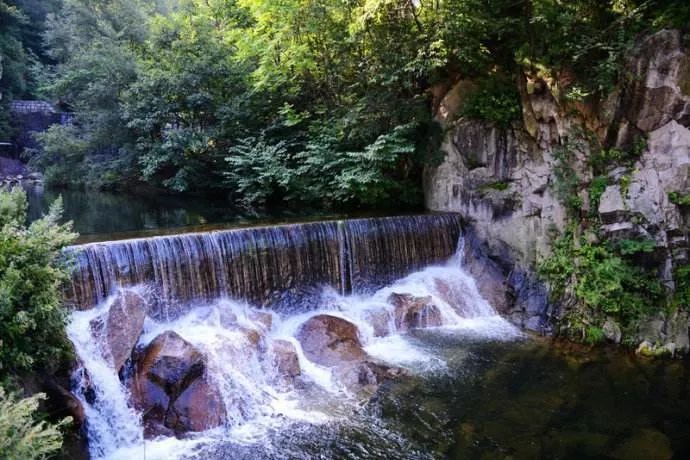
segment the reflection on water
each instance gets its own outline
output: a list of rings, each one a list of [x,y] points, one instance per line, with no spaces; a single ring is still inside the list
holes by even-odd
[[[500,342],[454,333],[444,334],[437,331],[421,330],[414,333],[413,344],[432,353],[440,353],[449,366],[439,371],[413,376],[383,385],[368,406],[341,423],[318,425],[295,424],[270,436],[259,444],[243,445],[232,443],[201,448],[190,458],[210,460],[379,459],[431,460],[436,459],[656,459],[690,459],[690,364],[686,361],[647,361],[614,349],[587,349],[535,339]]]
[[[182,231],[198,231],[226,227],[230,224],[234,226],[250,225],[262,222],[282,222],[301,217],[293,213],[284,213],[269,215],[257,215],[231,207],[227,201],[220,199],[207,199],[154,194],[138,195],[111,192],[71,190],[58,190],[39,187],[27,188],[29,203],[29,220],[32,221],[44,215],[49,206],[57,197],[62,196],[63,200],[65,220],[72,220],[76,231],[81,235],[79,242],[87,242],[156,235],[166,233],[178,233]],[[311,215],[309,220],[341,217],[333,215]]]
[[[521,342],[464,344],[456,338],[426,337],[445,350],[446,358],[452,363],[449,374],[408,381],[382,396],[379,409],[395,430],[437,458],[463,459],[496,458],[531,459],[543,458],[576,459],[584,458],[653,459],[690,458],[690,367],[687,361],[646,361],[614,349],[585,349],[574,346],[531,340]]]

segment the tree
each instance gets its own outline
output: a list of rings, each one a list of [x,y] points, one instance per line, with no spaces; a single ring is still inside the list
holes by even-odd
[[[27,199],[23,190],[16,188],[11,191],[0,192],[0,344],[0,380],[14,374],[41,369],[48,372],[61,364],[70,353],[70,347],[64,331],[66,313],[62,304],[62,283],[67,280],[68,272],[60,250],[73,241],[76,235],[71,232],[71,224],[59,224],[62,210],[60,200],[54,202],[46,216],[26,226]]]

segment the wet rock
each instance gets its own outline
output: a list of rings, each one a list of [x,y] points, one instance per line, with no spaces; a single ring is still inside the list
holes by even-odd
[[[640,430],[626,440],[612,452],[611,457],[615,459],[626,460],[645,460],[649,459],[666,460],[673,458],[673,454],[670,441],[666,435],[654,429],[649,428]]]
[[[73,426],[78,429],[82,427],[86,419],[84,408],[80,400],[76,397],[61,384],[52,378],[50,378],[44,383],[45,391],[49,399],[48,403],[51,414],[55,417],[63,417],[68,416],[72,417]]]
[[[137,380],[145,379],[163,389],[168,396],[177,397],[192,381],[201,376],[205,369],[205,357],[199,350],[173,331],[166,331],[154,339],[146,348],[142,358],[137,364]]]
[[[203,431],[222,425],[226,419],[226,413],[221,394],[216,386],[210,382],[206,376],[195,380],[180,394],[172,405],[166,419],[165,426],[179,434]]]
[[[146,302],[143,297],[131,291],[125,291],[120,293],[110,308],[106,322],[106,346],[114,369],[119,370],[131,355],[133,349],[136,344],[143,329],[144,322],[146,315]]]
[[[667,355],[674,356],[687,353],[690,347],[690,340],[688,334],[688,329],[689,321],[688,312],[682,311],[678,311],[671,314],[664,314],[660,313],[653,317],[646,319],[641,323],[637,339],[640,343],[636,351],[638,355],[649,356],[660,356]]]
[[[467,317],[471,316],[470,306],[468,304],[465,299],[466,295],[458,286],[453,284],[446,280],[437,277],[434,281],[434,285],[437,295],[445,302],[449,305],[462,317]]]
[[[301,374],[298,356],[295,347],[291,342],[284,340],[274,340],[271,345],[271,349],[273,356],[273,364],[278,373],[283,376],[291,377],[295,377]]]
[[[362,347],[356,325],[344,319],[329,315],[317,315],[306,321],[299,329],[296,336],[300,343],[306,357],[311,361],[324,366],[333,366],[340,365],[346,362],[356,361],[364,359],[366,355]]]
[[[442,320],[439,308],[433,304],[430,296],[424,297],[416,297],[409,294],[404,294],[392,293],[388,300],[395,308],[395,320],[396,328],[400,331],[405,331],[415,328],[422,328],[433,327],[442,325]]]
[[[266,312],[251,310],[247,315],[250,320],[262,326],[264,330],[269,330],[272,328],[273,318],[272,314]]]
[[[390,312],[386,310],[370,310],[364,313],[365,320],[371,325],[375,337],[385,337],[391,333],[391,322],[392,316]]]
[[[178,435],[188,432],[202,431],[218,426],[225,422],[226,414],[221,395],[216,385],[211,382],[206,370],[206,358],[203,353],[176,333],[171,331],[167,331],[154,339],[140,354],[136,362],[136,372],[130,390],[135,407],[142,412],[146,436],[169,435],[171,431]]]

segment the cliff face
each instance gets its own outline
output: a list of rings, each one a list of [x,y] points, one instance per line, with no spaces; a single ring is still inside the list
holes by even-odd
[[[574,221],[582,228],[587,228],[590,219],[597,222],[597,239],[613,241],[629,238],[653,240],[655,247],[649,257],[669,292],[675,289],[674,271],[688,263],[688,240],[689,208],[678,200],[690,193],[690,55],[679,32],[664,30],[642,40],[629,58],[626,80],[606,100],[595,103],[566,102],[560,93],[567,76],[552,79],[526,74],[519,82],[524,120],[505,130],[482,122],[452,118],[458,111],[467,82],[459,82],[440,103],[436,117],[447,128],[442,148],[446,157],[441,164],[427,169],[425,177],[426,204],[429,209],[460,212],[467,222],[469,244],[465,247],[474,254],[466,260],[484,292],[504,314],[526,327],[537,330],[550,330],[568,307],[549,304],[547,291],[535,274],[536,265],[550,254],[553,242]],[[677,313],[656,315],[654,328],[642,327],[636,340],[687,348],[687,315]],[[578,181],[569,199],[558,192],[563,149],[566,144],[569,148],[568,164]],[[605,165],[592,165],[597,152],[606,149],[637,152],[630,161],[621,161],[615,156],[606,157]],[[591,203],[589,190],[595,175],[602,176],[605,187],[598,203]],[[581,216],[568,215],[567,199],[578,200]]]

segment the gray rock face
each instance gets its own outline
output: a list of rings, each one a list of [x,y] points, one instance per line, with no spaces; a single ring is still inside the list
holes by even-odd
[[[671,202],[668,195],[673,192],[683,195],[690,193],[690,54],[684,49],[680,32],[663,30],[642,40],[630,57],[628,67],[634,78],[597,105],[572,104],[557,99],[551,89],[554,84],[529,75],[520,83],[524,120],[507,129],[499,129],[482,122],[438,117],[448,130],[442,146],[446,158],[440,165],[429,167],[425,173],[425,204],[431,210],[460,212],[465,219],[466,240],[465,266],[477,279],[480,292],[503,314],[524,327],[540,330],[547,329],[556,309],[548,305],[546,291],[534,274],[537,263],[549,255],[552,242],[566,228],[566,210],[555,196],[557,153],[566,139],[574,139],[584,128],[594,133],[606,148],[630,149],[636,138],[646,138],[646,147],[632,165],[612,165],[607,172],[609,183],[596,210],[602,225],[600,237],[608,239],[641,238],[655,240],[657,249],[650,258],[659,266],[660,277],[673,289],[673,268],[688,260],[688,211]],[[582,185],[578,195],[584,204],[582,210],[589,213],[588,185],[593,175],[588,144],[574,149],[570,163]],[[454,94],[451,100],[462,100],[461,95]]]

